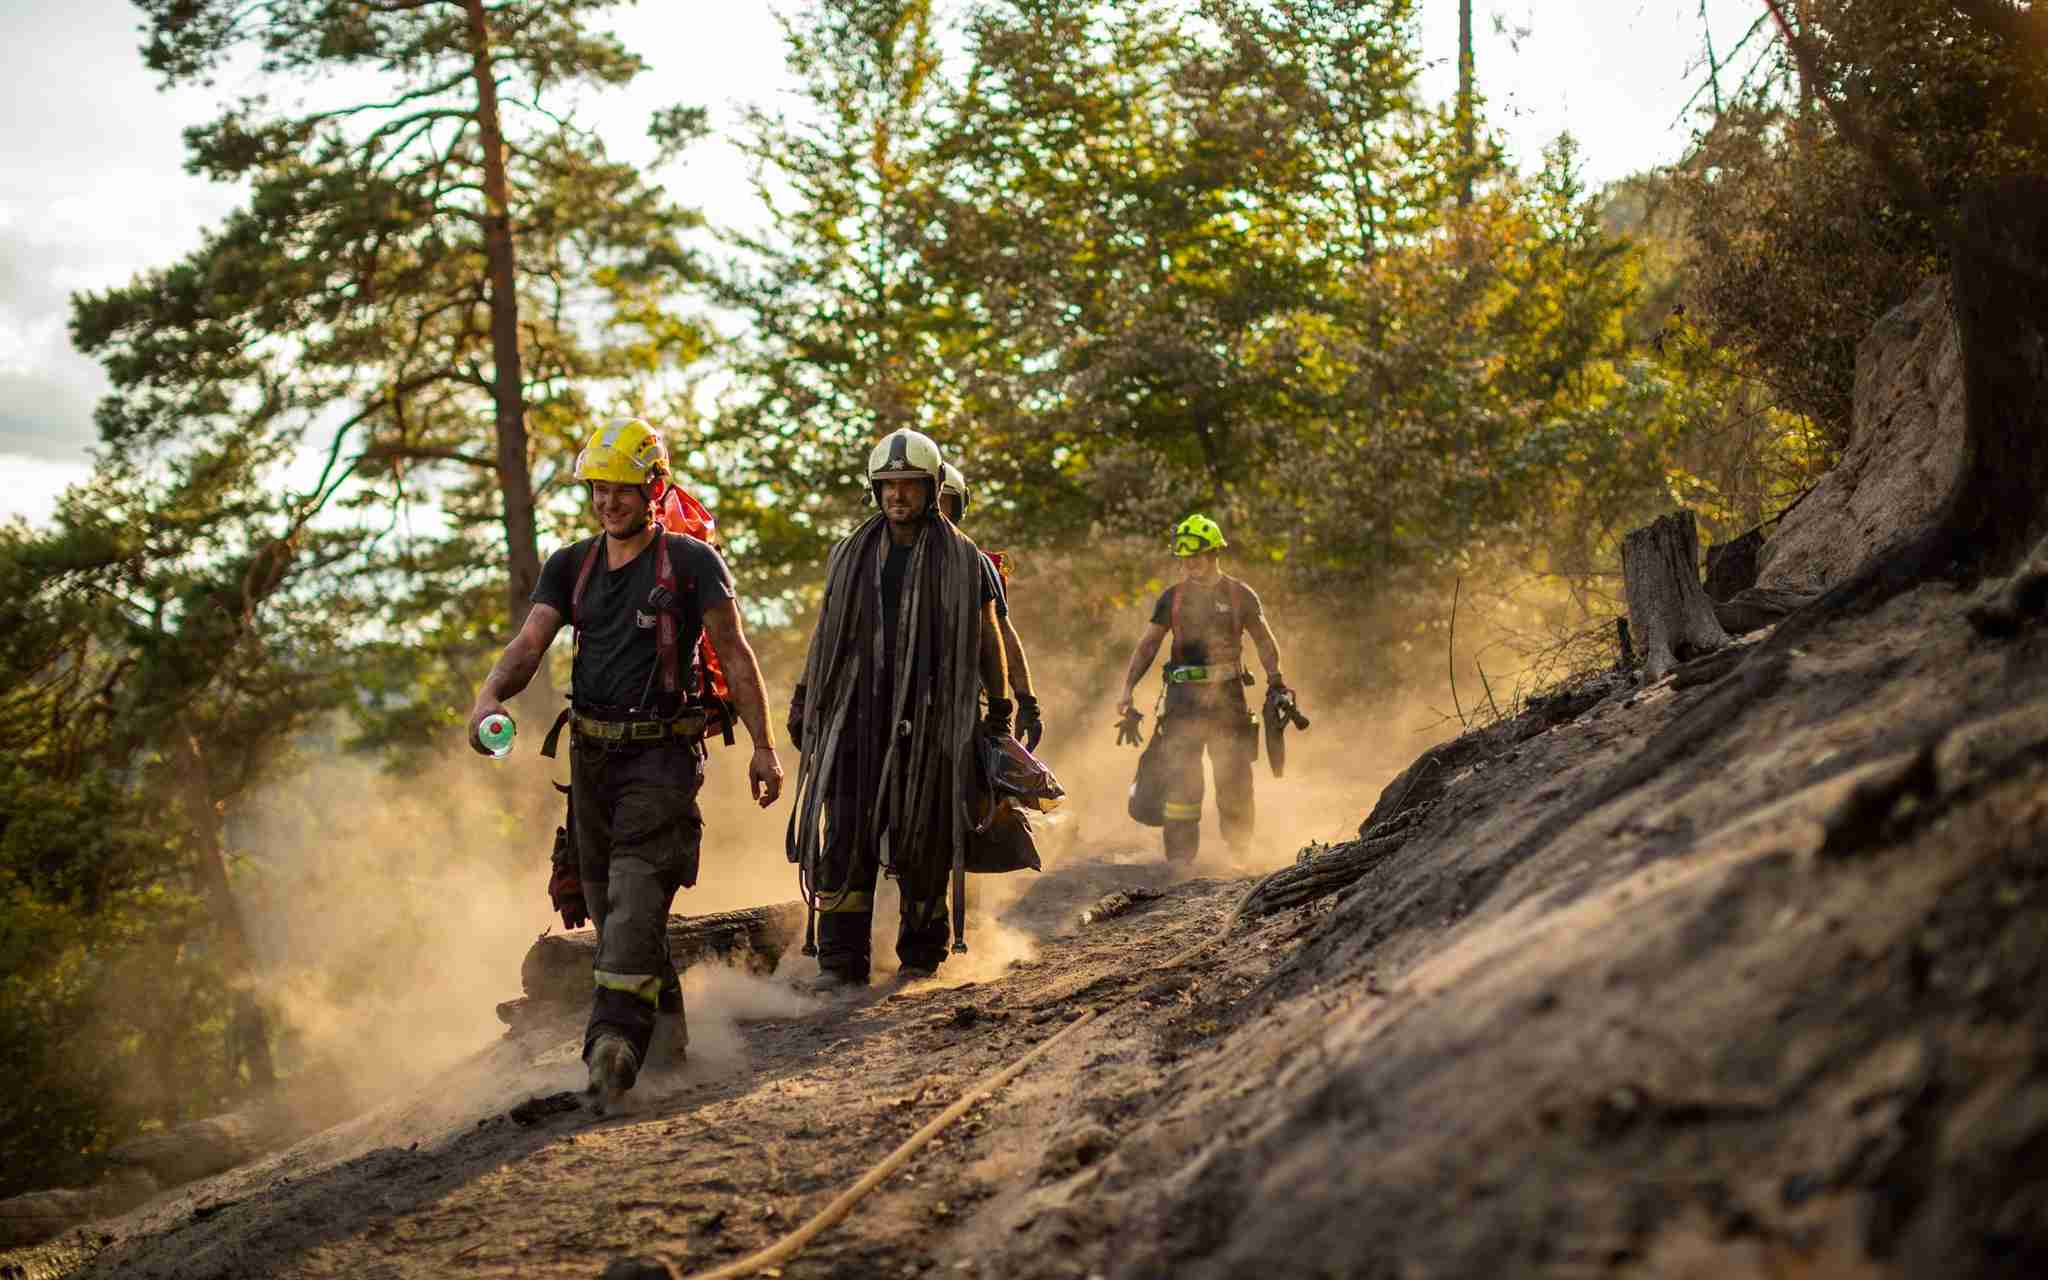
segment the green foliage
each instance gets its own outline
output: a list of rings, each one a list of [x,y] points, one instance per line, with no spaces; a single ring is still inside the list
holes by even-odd
[[[1737,370],[1659,343],[1663,315],[1645,295],[1645,270],[1668,303],[1682,229],[1651,236],[1609,229],[1603,200],[1582,190],[1568,137],[1532,179],[1503,172],[1491,142],[1465,155],[1455,118],[1420,101],[1414,3],[1122,5],[1000,0],[967,10],[965,58],[948,65],[930,51],[931,5],[846,3],[810,8],[791,30],[791,65],[811,88],[813,110],[802,125],[757,116],[754,143],[764,190],[796,192],[723,282],[723,299],[751,322],[734,360],[738,388],[702,438],[743,499],[731,508],[745,545],[794,589],[854,513],[867,441],[905,422],[935,434],[976,483],[975,531],[1005,545],[1046,549],[1128,535],[1143,547],[1191,507],[1225,517],[1238,548],[1310,583],[1389,582],[1388,574],[1445,569],[1482,544],[1521,546],[1542,570],[1584,573],[1611,556],[1618,535],[1688,491],[1713,490],[1728,521],[1758,512],[1766,485],[1732,478],[1749,460],[1691,446],[1752,390]],[[1767,416],[1747,444],[1797,423]]]
[[[944,360],[949,334],[958,328],[954,304],[936,291],[919,247],[932,232],[921,214],[931,184],[939,58],[930,0],[864,2],[807,7],[784,18],[789,66],[806,88],[805,110],[794,119],[756,109],[748,114],[746,148],[776,215],[769,234],[733,237],[741,256],[712,281],[716,298],[748,320],[749,334],[725,359],[738,384],[715,420],[684,434],[679,452],[692,470],[712,476],[721,521],[732,531],[732,551],[747,567],[750,594],[790,602],[811,586],[831,541],[859,516],[867,442],[901,425],[936,431],[950,397]]]
[[[421,680],[434,660],[471,657],[507,627],[506,577],[537,572],[536,538],[513,517],[529,481],[541,507],[574,495],[566,464],[594,421],[665,395],[662,379],[696,360],[706,338],[676,302],[695,270],[678,237],[701,222],[550,102],[632,80],[642,60],[587,24],[617,0],[524,0],[477,9],[479,28],[459,0],[387,6],[279,0],[255,4],[144,0],[146,57],[169,83],[207,77],[233,57],[256,55],[264,88],[302,90],[289,109],[262,95],[243,98],[187,137],[191,169],[251,187],[250,202],[184,261],[74,302],[74,338],[105,365],[116,390],[98,412],[102,439],[114,456],[144,448],[240,450],[221,463],[254,472],[303,451],[326,465],[291,504],[326,527],[353,524],[360,572],[378,577],[388,597],[378,627],[420,642]],[[479,68],[488,66],[502,125],[522,385],[499,387],[488,245],[492,221]],[[420,706],[401,695],[374,718],[377,740],[402,741],[446,719],[447,705]],[[531,456],[501,457],[496,417],[505,398],[522,407]],[[703,113],[675,107],[654,122],[664,147],[680,147],[702,132]],[[361,101],[335,101],[341,83],[378,86]]]
[[[1819,56],[1820,79],[1795,100],[1762,90],[1731,106],[1707,130],[1677,180],[1697,242],[1688,293],[1704,329],[1759,370],[1782,404],[1823,424],[1835,448],[1846,442],[1850,425],[1856,345],[1879,318],[1945,265],[1939,230],[1901,191],[1902,184],[1923,186],[1937,208],[1953,211],[1971,186],[2005,175],[2038,171],[2048,158],[2048,18],[2039,6],[2016,8],[1986,0],[1953,4],[1924,0],[1816,0],[1796,7],[1803,30]],[[1823,100],[1876,142],[1892,172],[1871,151],[1841,136]]]
[[[218,446],[135,470],[106,466],[92,488],[73,491],[48,529],[0,528],[0,635],[0,761],[0,1010],[0,1040],[15,1089],[7,1106],[4,1191],[46,1185],[50,1172],[83,1173],[84,1157],[148,1124],[172,1123],[220,1109],[248,1087],[225,1050],[231,987],[247,983],[239,921],[225,896],[223,826],[242,798],[287,762],[293,737],[348,699],[331,619],[348,608],[348,583],[332,571],[349,556],[348,540],[297,526],[289,506],[240,465],[232,437]]]

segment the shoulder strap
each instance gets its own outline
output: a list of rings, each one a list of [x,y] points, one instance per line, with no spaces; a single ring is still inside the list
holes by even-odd
[[[1224,574],[1222,581],[1230,601],[1233,624],[1233,644],[1242,635],[1245,626],[1243,605],[1246,589],[1243,583]]]
[[[657,611],[657,652],[665,692],[673,695],[679,691],[679,640],[676,613],[678,579],[674,564],[674,551],[670,535],[657,525],[657,537],[661,544],[656,564],[656,591],[663,604]]]
[[[591,543],[588,552],[584,555],[572,593],[570,604],[570,624],[576,626],[580,605],[597,562],[604,549],[604,534],[599,534]]]
[[[1170,593],[1170,620],[1169,625],[1170,631],[1177,639],[1180,633],[1179,623],[1180,619],[1182,596],[1181,584],[1176,584],[1168,589]]]

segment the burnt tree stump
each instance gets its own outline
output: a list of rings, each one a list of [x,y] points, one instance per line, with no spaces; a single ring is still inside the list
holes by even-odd
[[[1727,644],[1730,638],[1716,616],[1713,605],[1700,584],[1698,532],[1692,512],[1680,509],[1624,536],[1622,550],[1624,589],[1632,633],[1643,659],[1645,684],[1660,680],[1681,662],[1713,651]]]

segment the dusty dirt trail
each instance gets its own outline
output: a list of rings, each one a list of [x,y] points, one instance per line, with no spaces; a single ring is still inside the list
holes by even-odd
[[[1349,884],[1267,918],[1233,920],[1248,883],[1240,873],[1174,883],[1153,852],[1102,846],[1065,857],[999,913],[1036,951],[1013,964],[990,929],[971,969],[826,1009],[739,975],[692,971],[693,1033],[691,1065],[612,1120],[568,1110],[523,1127],[504,1114],[522,1099],[579,1084],[573,1027],[526,1046],[505,1042],[395,1105],[23,1261],[24,1276],[598,1276],[614,1258],[652,1254],[683,1275],[753,1252],[802,1222],[955,1098],[1092,1008],[1098,1016],[876,1191],[851,1219],[774,1273],[787,1277],[959,1275],[1048,1280],[1226,1277],[2037,1277],[2048,1273],[2048,756],[2048,626],[1991,639],[1964,622],[1966,598],[1931,585],[1874,611],[1701,663],[1650,689],[1625,690],[1524,737],[1479,735],[1427,793]],[[1076,929],[1080,908],[1119,887],[1159,891],[1128,914]],[[1293,840],[1275,820],[1268,858]],[[1360,780],[1357,813],[1379,788]]]
[[[581,1105],[521,1124],[508,1115],[520,1102],[580,1086],[579,1027],[566,1024],[494,1047],[422,1086],[419,1097],[380,1109],[259,1164],[204,1181],[12,1263],[22,1275],[145,1276],[176,1280],[261,1276],[595,1276],[615,1256],[661,1256],[681,1275],[764,1247],[815,1212],[955,1098],[1094,1007],[1104,1014],[1003,1093],[971,1112],[781,1274],[795,1276],[911,1275],[938,1266],[970,1273],[975,1219],[998,1194],[1086,1164],[1104,1150],[1106,1112],[1157,1087],[1183,1040],[1204,1035],[1193,1023],[1193,994],[1233,981],[1215,945],[1243,881],[1199,879],[1178,883],[1154,850],[1095,848],[1036,879],[999,919],[1041,942],[1038,953],[989,981],[882,982],[860,999],[822,1004],[730,970],[692,971],[693,1057],[680,1070],[646,1075],[624,1114],[599,1120]],[[1125,915],[1076,930],[1080,910],[1118,888],[1157,891]]]

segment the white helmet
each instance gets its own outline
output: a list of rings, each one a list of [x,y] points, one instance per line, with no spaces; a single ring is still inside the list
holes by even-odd
[[[949,495],[958,498],[963,516],[970,503],[970,490],[963,472],[952,463],[944,463],[942,470],[941,495]]]
[[[871,486],[887,479],[928,478],[933,482],[935,497],[938,485],[943,481],[943,459],[938,445],[926,435],[910,429],[899,429],[885,437],[872,449],[868,463],[867,473]]]

